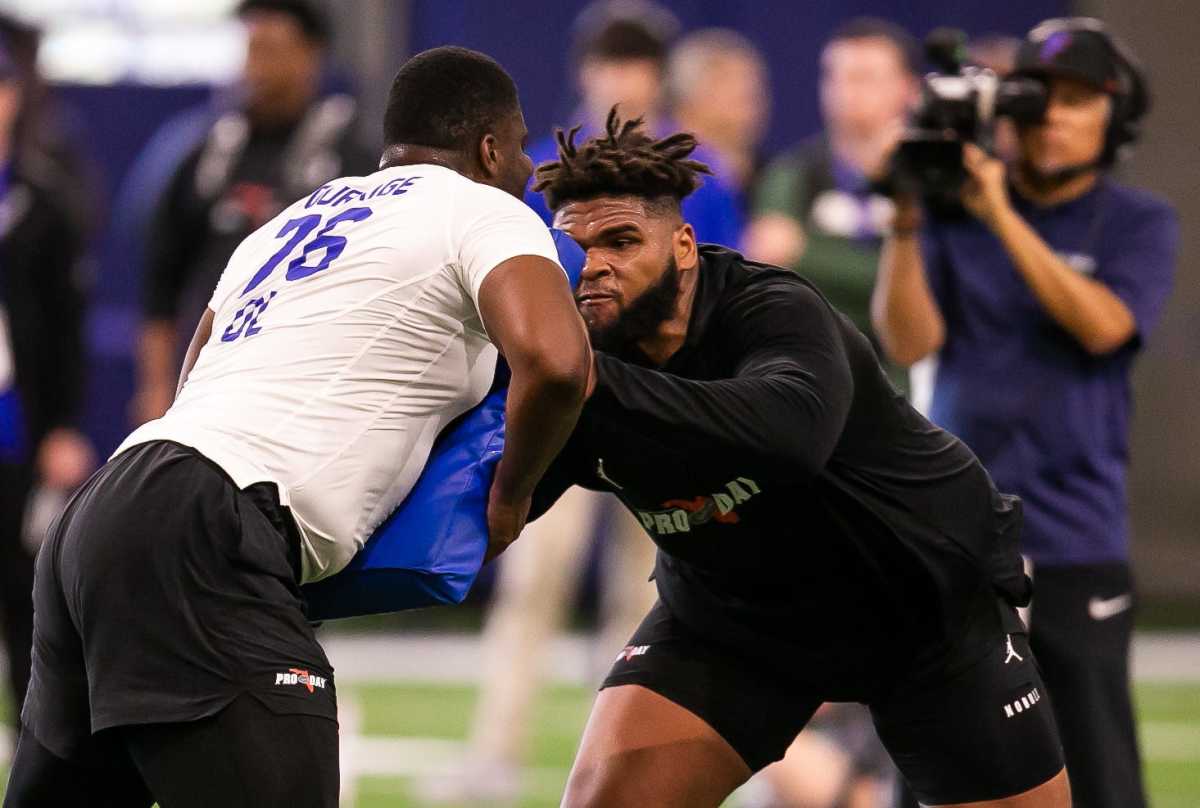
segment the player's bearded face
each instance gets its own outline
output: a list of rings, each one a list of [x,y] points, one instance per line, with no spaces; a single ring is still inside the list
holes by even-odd
[[[682,284],[678,253],[679,245],[691,239],[690,228],[683,224],[676,210],[667,210],[634,196],[601,197],[569,202],[556,211],[555,227],[563,230],[586,251],[587,259],[575,297],[594,347],[617,354],[628,353],[638,343],[656,334],[675,314]]]
[[[591,305],[581,301],[580,310],[594,348],[620,355],[656,332],[661,324],[673,315],[680,290],[680,274],[674,255],[670,254],[657,280],[628,301],[620,292],[613,297],[611,306]]]

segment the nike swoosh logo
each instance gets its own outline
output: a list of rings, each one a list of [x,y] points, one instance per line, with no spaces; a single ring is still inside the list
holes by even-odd
[[[1088,613],[1091,618],[1098,621],[1109,619],[1129,609],[1132,605],[1132,595],[1127,593],[1116,597],[1107,599],[1092,597],[1088,603]]]

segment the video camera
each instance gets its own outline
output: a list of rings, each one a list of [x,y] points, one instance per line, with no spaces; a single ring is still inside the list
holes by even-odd
[[[1038,123],[1044,117],[1047,105],[1047,89],[1043,82],[1029,78],[1000,78],[993,70],[967,64],[966,33],[955,29],[939,28],[929,34],[924,43],[927,57],[938,69],[925,77],[922,87],[922,97],[893,159],[893,184],[897,190],[929,198],[950,200],[956,197],[967,176],[962,163],[962,147],[967,141],[991,152],[997,119],[1005,116],[1020,124]]]

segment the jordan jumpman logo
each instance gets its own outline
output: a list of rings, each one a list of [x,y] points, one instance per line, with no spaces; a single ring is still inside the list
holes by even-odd
[[[1018,661],[1024,661],[1022,657],[1016,652],[1012,643],[1011,635],[1006,635],[1006,658],[1003,664],[1007,664],[1014,659]]]

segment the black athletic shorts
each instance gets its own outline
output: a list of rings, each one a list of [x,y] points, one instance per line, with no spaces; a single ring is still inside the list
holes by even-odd
[[[980,627],[992,631],[991,646],[982,656],[962,643],[955,645],[933,664],[899,673],[881,670],[881,679],[862,700],[869,705],[879,736],[906,780],[923,803],[936,805],[991,800],[1018,794],[1047,781],[1063,767],[1061,746],[1044,684],[1018,618],[1003,621],[998,609],[981,609],[971,635],[978,637]],[[699,716],[728,742],[754,772],[780,759],[820,705],[834,699],[820,686],[787,678],[788,661],[770,668],[713,643],[680,623],[661,602],[654,606],[621,653],[601,688],[632,684],[648,688]],[[794,657],[789,662],[797,671],[810,671],[813,661]]]
[[[252,695],[244,694],[212,716],[188,722],[134,725],[108,729],[92,737],[89,751],[66,761],[47,750],[30,731],[20,734],[4,798],[4,808],[151,808],[155,803],[162,808],[330,808],[338,805],[339,784],[338,729],[336,722],[301,714],[277,714]]]
[[[220,468],[189,448],[161,440],[130,448],[101,468],[74,497],[48,535],[37,560],[34,590],[35,617],[32,679],[21,722],[48,750],[67,760],[84,750],[92,733],[118,726],[194,721],[217,713],[242,694],[251,695],[276,714],[305,714],[337,721],[333,671],[304,616],[299,586],[299,538],[289,512],[279,504],[275,486],[261,483],[241,491]]]

